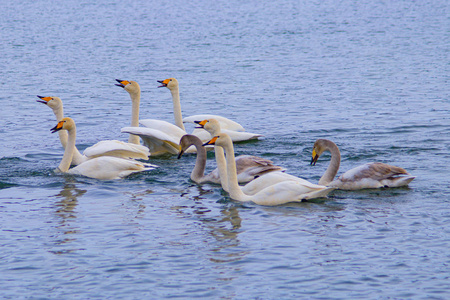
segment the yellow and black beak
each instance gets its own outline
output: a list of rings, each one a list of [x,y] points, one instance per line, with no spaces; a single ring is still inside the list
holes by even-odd
[[[215,145],[216,142],[219,137],[220,136],[216,136],[214,137],[209,141],[203,144],[203,146],[211,145]]]
[[[315,166],[316,163],[319,157],[319,155],[317,154],[315,149],[313,149],[311,163],[309,164]]]
[[[194,121],[194,123],[195,123],[201,126],[198,127],[194,127],[197,128],[204,128],[204,127],[208,121],[209,120],[204,120],[202,121]]]
[[[179,153],[177,158],[180,159],[184,153],[184,151],[182,148]]]
[[[170,81],[170,79],[166,79],[162,81],[158,81],[156,82],[161,83],[160,87],[159,85],[158,88],[161,87],[167,87],[167,86]]]
[[[41,99],[42,100],[36,100],[36,101],[41,103],[48,104],[49,101],[52,100],[52,97],[45,97],[37,95],[37,97]]]
[[[116,79],[116,81],[120,84],[115,84],[115,85],[120,87],[125,88],[126,85],[130,84],[130,82],[126,80],[124,80]]]
[[[56,126],[51,129],[50,128],[51,133],[54,133],[62,129],[63,127],[63,125],[65,121],[60,121]]]

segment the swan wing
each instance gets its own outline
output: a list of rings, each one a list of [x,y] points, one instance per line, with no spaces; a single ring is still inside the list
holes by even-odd
[[[257,139],[264,136],[263,135],[249,132],[236,131],[227,129],[221,129],[221,132],[226,133],[230,136],[233,142],[238,142],[256,139]]]
[[[130,160],[109,156],[101,156],[89,160],[69,170],[68,173],[78,175],[82,175],[88,177],[105,180],[112,179],[117,179],[125,177],[131,174],[148,170],[154,169],[156,166],[149,164],[145,164],[138,162],[134,160]]]
[[[335,188],[323,186],[312,187],[297,181],[292,181],[288,180],[269,186],[252,196],[252,201],[257,204],[262,205],[269,205],[267,206],[279,205],[291,202],[300,202],[304,200],[318,198],[326,197]]]
[[[245,131],[245,130],[242,125],[236,122],[224,117],[216,115],[208,114],[197,114],[199,115],[195,115],[183,118],[183,122],[186,123],[193,123],[196,121],[200,121],[213,118],[219,121],[222,130],[225,129],[236,131]]]
[[[125,127],[121,129],[121,132],[126,133],[133,134],[141,137],[146,145],[150,150],[151,156],[161,155],[167,153],[174,154],[178,154],[180,150],[179,141],[185,133],[181,134],[166,133],[166,132],[150,128],[142,127]]]
[[[112,156],[116,157],[127,158],[142,159],[147,160],[150,155],[149,149],[144,146],[120,141],[116,140],[104,140],[106,141],[101,141],[92,146],[89,147],[84,150],[83,154],[90,159],[101,156]]]
[[[263,175],[251,181],[241,188],[244,193],[248,195],[253,195],[263,189],[269,186],[285,181],[296,181],[309,186],[312,188],[317,187],[322,187],[319,185],[313,184],[306,180],[280,171],[274,171],[276,172],[271,172]]]
[[[143,119],[145,120],[140,120],[139,123],[145,127],[150,128],[164,132],[171,135],[176,136],[181,135],[181,136],[186,134],[186,132],[177,126],[173,124],[166,121],[153,119]]]
[[[405,169],[398,167],[378,162],[368,163],[354,168],[344,173],[336,180],[331,183],[330,186],[337,186],[342,189],[347,189],[351,190],[368,188],[391,187],[396,187],[408,185],[415,177],[410,175]]]

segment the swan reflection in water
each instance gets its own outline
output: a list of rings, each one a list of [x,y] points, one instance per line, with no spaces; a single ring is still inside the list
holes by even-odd
[[[212,199],[211,195],[205,196],[214,192],[205,188],[208,186],[192,185],[183,195],[192,195],[196,193],[191,189],[197,189],[197,195],[191,197],[194,203],[192,206],[177,206],[172,208],[184,216],[189,215],[190,218],[197,219],[203,224],[208,236],[215,238],[212,242],[208,239],[208,249],[210,249],[209,258],[212,262],[221,263],[233,262],[242,260],[249,253],[240,249],[240,241],[238,237],[240,232],[242,220],[239,215],[239,208],[233,203],[225,203],[219,206],[208,205],[208,199]],[[224,198],[220,197],[217,200]]]
[[[67,178],[63,188],[55,197],[61,200],[55,202],[55,214],[59,220],[58,224],[55,228],[59,231],[55,236],[56,240],[55,243],[55,247],[58,247],[66,245],[76,240],[73,235],[77,234],[79,231],[73,226],[72,221],[76,219],[76,208],[78,204],[78,198],[84,195],[88,190],[76,188],[76,182],[72,179]],[[49,251],[55,254],[63,254],[72,252],[78,249],[65,249],[59,250]]]

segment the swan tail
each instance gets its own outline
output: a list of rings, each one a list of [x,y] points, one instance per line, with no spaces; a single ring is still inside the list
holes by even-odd
[[[314,190],[308,193],[301,198],[301,200],[306,200],[319,198],[323,198],[327,197],[330,192],[336,189],[335,187],[324,187],[326,188],[322,188]]]

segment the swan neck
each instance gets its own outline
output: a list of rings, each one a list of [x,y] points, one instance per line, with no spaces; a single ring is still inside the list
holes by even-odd
[[[191,173],[191,179],[196,182],[200,181],[204,176],[205,169],[206,167],[206,163],[207,157],[206,150],[202,145],[201,141],[200,140],[196,140],[195,142],[194,140],[194,147],[195,145],[197,151],[197,155],[194,168]]]
[[[69,170],[73,157],[75,151],[76,131],[76,127],[72,128],[68,131],[68,143],[67,143],[63,157],[58,167],[61,172],[66,172]]]
[[[226,156],[227,172],[228,185],[230,197],[235,200],[242,201],[251,201],[253,197],[244,194],[238,184],[236,164],[235,160],[234,149],[232,144],[230,141],[225,147]]]
[[[132,110],[131,123],[131,127],[139,127],[139,119],[140,99],[140,92],[136,93],[130,93],[130,95],[132,102]],[[139,136],[130,134],[129,137],[128,142],[131,143],[139,145],[140,144],[140,140]]]
[[[228,181],[227,174],[227,165],[223,148],[219,146],[215,146],[215,153],[216,163],[218,168],[221,185],[223,189],[227,192],[229,191]]]
[[[61,130],[57,132],[61,143],[64,149],[68,148],[67,147],[68,141],[68,132],[65,130]],[[57,121],[58,122],[62,120],[64,116],[63,107],[61,106],[57,109],[53,110],[54,113]],[[82,155],[76,147],[75,148],[73,157],[73,161],[80,162],[84,159]]]
[[[181,104],[180,101],[179,88],[177,87],[175,88],[170,90],[172,95],[173,107],[173,111],[175,119],[175,125],[185,131],[185,129],[182,118]]]
[[[328,167],[324,174],[319,181],[320,186],[321,185],[327,185],[331,183],[335,177],[339,169],[340,165],[341,157],[340,152],[338,148],[334,143],[331,143],[326,146],[326,150],[324,151],[328,150],[331,154],[331,159]]]

